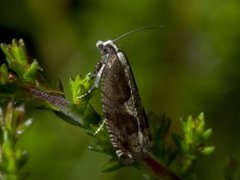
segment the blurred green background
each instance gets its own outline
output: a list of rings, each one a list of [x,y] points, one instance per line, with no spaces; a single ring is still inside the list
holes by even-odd
[[[183,1],[173,0],[122,0],[118,1],[104,0],[20,0],[0,0],[0,42],[9,43],[14,38],[24,38],[31,56],[37,58],[44,70],[45,76],[48,81],[53,83],[57,77],[61,79],[67,92],[67,78],[80,74],[85,74],[93,70],[96,62],[100,57],[95,45],[96,41],[112,39],[132,29],[149,25],[166,26],[161,30],[145,31],[133,34],[119,41],[118,45],[127,54],[131,64],[145,108],[158,113],[164,111],[173,118],[173,129],[177,129],[179,117],[185,117],[189,114],[196,116],[201,112],[205,112],[208,127],[213,127],[214,134],[209,143],[216,146],[216,152],[207,158],[201,159],[196,168],[199,179],[221,179],[223,172],[223,168],[227,158],[232,157],[240,160],[240,69],[240,0],[221,0],[217,1],[211,0],[187,0]],[[23,138],[19,145],[27,148],[31,154],[30,160],[24,169],[25,172],[30,172],[30,180],[55,179],[61,180],[92,179],[142,179],[138,171],[132,168],[124,168],[119,171],[107,174],[100,171],[109,158],[107,155],[97,153],[89,151],[87,147],[91,140],[81,129],[66,123],[51,113],[39,110],[30,115],[35,119],[33,127]],[[100,97],[96,95],[93,99],[92,103],[100,113],[101,111]],[[5,59],[1,53],[1,63]]]

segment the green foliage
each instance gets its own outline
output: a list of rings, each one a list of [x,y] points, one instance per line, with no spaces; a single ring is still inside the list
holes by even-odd
[[[18,41],[14,39],[10,45],[5,44],[1,44],[1,48],[4,53],[6,57],[7,62],[10,68],[17,74],[19,79],[24,81],[28,81],[33,82],[34,78],[35,79],[37,72],[40,68],[36,59],[35,58],[31,64],[29,64],[29,57],[27,53],[25,45],[23,40],[21,39]]]
[[[2,64],[0,68],[0,84],[3,84],[7,82],[8,80],[8,69],[6,65],[7,64]]]
[[[192,116],[188,116],[187,120],[180,119],[182,135],[180,134],[170,132],[171,120],[165,113],[161,116],[150,116],[150,124],[152,132],[153,137],[153,143],[152,152],[154,155],[156,157],[168,167],[172,167],[174,171],[182,177],[192,179],[194,179],[195,174],[193,169],[195,164],[199,158],[212,154],[214,150],[214,146],[205,146],[206,139],[207,141],[212,133],[212,129],[205,129],[205,121],[203,113],[199,113],[201,114],[194,119],[193,120]],[[168,137],[170,133],[175,146],[174,146],[169,142]]]
[[[114,157],[111,159],[103,166],[102,171],[103,172],[111,172],[119,169],[123,167],[123,163],[122,165],[119,160],[118,161],[117,157]]]
[[[176,152],[170,145],[167,140],[169,134],[171,123],[171,118],[166,115],[167,114],[162,114],[161,116],[157,116],[153,114],[151,114],[147,117],[149,117],[150,124],[152,135],[152,139],[153,143],[152,147],[152,151],[155,157],[156,157],[167,165],[170,165],[175,158],[176,154],[175,152]]]
[[[175,143],[179,152],[180,160],[181,161],[180,165],[181,169],[180,170],[181,174],[189,176],[190,173],[191,175],[191,168],[193,168],[196,161],[200,157],[212,154],[214,150],[214,146],[205,146],[204,144],[207,139],[212,135],[212,130],[210,129],[205,130],[205,123],[204,114],[202,113],[195,119],[193,119],[192,116],[187,116],[189,117],[185,120],[181,119],[181,128],[183,132],[183,138],[179,135],[175,134],[172,136]]]
[[[82,95],[85,94],[90,87],[91,83],[91,79],[89,75],[85,75],[87,76],[83,78],[79,75],[78,75],[74,78],[70,78],[69,81],[69,85],[72,95],[72,100],[74,104],[81,105],[81,102],[85,101],[81,98],[78,98]]]
[[[3,107],[1,111],[1,146],[2,158],[0,162],[0,169],[5,178],[14,179],[19,179],[19,170],[26,162],[28,157],[24,150],[16,147],[16,143],[19,138],[28,128],[31,124],[31,120],[23,120],[23,106],[15,108],[12,104],[23,104],[27,107],[31,107],[31,110],[39,108],[52,111],[67,122],[82,128],[93,137],[93,143],[87,148],[94,151],[105,153],[111,156],[110,160],[102,169],[103,172],[111,172],[125,166],[120,163],[110,142],[108,134],[105,126],[101,127],[102,117],[94,109],[89,102],[94,93],[91,93],[85,96],[86,92],[90,90],[92,83],[92,79],[90,73],[83,77],[79,75],[69,80],[69,86],[72,96],[72,102],[68,101],[65,97],[61,87],[55,89],[50,87],[39,79],[37,75],[40,69],[36,60],[30,63],[23,40],[13,40],[12,44],[8,45],[2,43],[1,47],[6,56],[7,65],[3,64],[0,68],[0,86],[1,106]],[[139,169],[150,177],[157,177],[165,179],[180,179],[180,177],[194,177],[194,172],[189,170],[193,169],[196,160],[203,156],[211,154],[214,150],[214,146],[205,146],[204,143],[213,134],[211,129],[205,130],[205,120],[202,112],[195,120],[190,116],[185,120],[181,120],[181,128],[184,135],[174,134],[172,136],[176,146],[169,142],[168,137],[170,133],[171,119],[164,114],[159,117],[149,115],[149,120],[151,129],[153,145],[148,157],[141,162],[137,162],[131,165]]]
[[[14,107],[12,103],[9,103],[6,108],[6,109],[1,108],[0,111],[0,138],[1,136],[0,145],[0,173],[1,171],[0,179],[11,180],[15,180],[22,179],[23,175],[24,174],[20,174],[20,171],[23,166],[27,161],[29,156],[28,152],[22,148],[16,147],[16,143],[20,140],[19,139],[26,131],[31,125],[32,123],[32,119],[29,119],[25,120],[24,118],[25,110],[23,105],[16,107]]]

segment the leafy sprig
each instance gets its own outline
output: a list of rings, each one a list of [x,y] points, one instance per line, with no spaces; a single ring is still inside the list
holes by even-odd
[[[95,93],[91,93],[86,96],[81,96],[90,90],[92,83],[92,78],[90,74],[83,76],[78,75],[74,78],[69,78],[69,86],[72,96],[71,100],[67,100],[60,85],[58,89],[50,87],[39,78],[38,74],[43,72],[36,59],[32,60],[28,55],[23,40],[13,40],[11,45],[1,44],[1,48],[6,56],[6,64],[2,64],[0,68],[0,104],[2,108],[2,118],[1,129],[2,137],[5,137],[6,131],[8,138],[2,138],[1,144],[2,152],[6,152],[0,160],[0,171],[4,174],[11,173],[12,177],[18,177],[20,168],[27,160],[25,153],[14,146],[19,137],[13,132],[24,132],[30,124],[28,120],[26,121],[22,119],[22,114],[19,109],[14,107],[13,104],[23,104],[27,107],[26,112],[40,108],[54,112],[60,117],[67,122],[82,128],[93,137],[93,142],[88,148],[94,151],[105,153],[111,156],[110,161],[103,167],[102,171],[109,172],[124,167],[117,158],[109,139],[107,130],[104,126],[99,133],[95,133],[102,121],[102,116],[96,112],[89,102]],[[213,134],[211,129],[205,130],[205,120],[202,113],[195,120],[190,116],[185,120],[181,120],[182,135],[178,134],[171,135],[176,145],[174,147],[169,139],[171,122],[170,118],[164,114],[160,117],[148,116],[151,129],[153,144],[151,151],[147,157],[143,158],[142,162],[137,162],[131,165],[141,170],[144,174],[150,178],[175,179],[181,179],[193,174],[191,170],[196,162],[200,157],[208,155],[212,153],[215,148],[211,146],[205,146],[205,141]],[[10,160],[14,156],[14,161]],[[4,123],[8,121],[12,123]]]
[[[18,41],[14,39],[12,42],[12,44],[1,44],[1,48],[4,53],[6,57],[6,61],[7,61],[9,67],[16,73],[17,73],[19,80],[28,81],[32,82],[35,78],[37,73],[37,71],[41,69],[36,59],[34,59],[32,63],[28,63],[30,62],[30,59],[27,53],[24,41],[21,39]]]
[[[16,107],[15,108],[11,102],[7,105],[6,109],[1,108],[0,111],[0,138],[1,136],[0,143],[0,179],[10,180],[14,180],[23,179],[24,175],[20,173],[20,171],[23,166],[27,161],[29,157],[29,156],[28,152],[24,149],[17,147],[16,144],[19,140],[21,136],[25,133],[32,123],[32,119],[26,119],[24,118],[25,110],[23,105]]]

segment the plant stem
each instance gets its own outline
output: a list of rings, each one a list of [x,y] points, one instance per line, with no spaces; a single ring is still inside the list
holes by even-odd
[[[143,159],[145,165],[149,167],[148,168],[152,170],[152,171],[159,179],[170,180],[181,180],[181,178],[179,177],[173,172],[169,169],[163,165],[153,157],[151,156],[153,155],[149,155]]]

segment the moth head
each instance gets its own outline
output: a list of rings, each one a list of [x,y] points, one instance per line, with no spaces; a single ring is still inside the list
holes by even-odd
[[[108,54],[109,53],[109,49],[113,48],[115,52],[118,52],[118,47],[114,44],[112,40],[104,41],[99,40],[96,44],[96,46],[101,54],[104,55]]]

